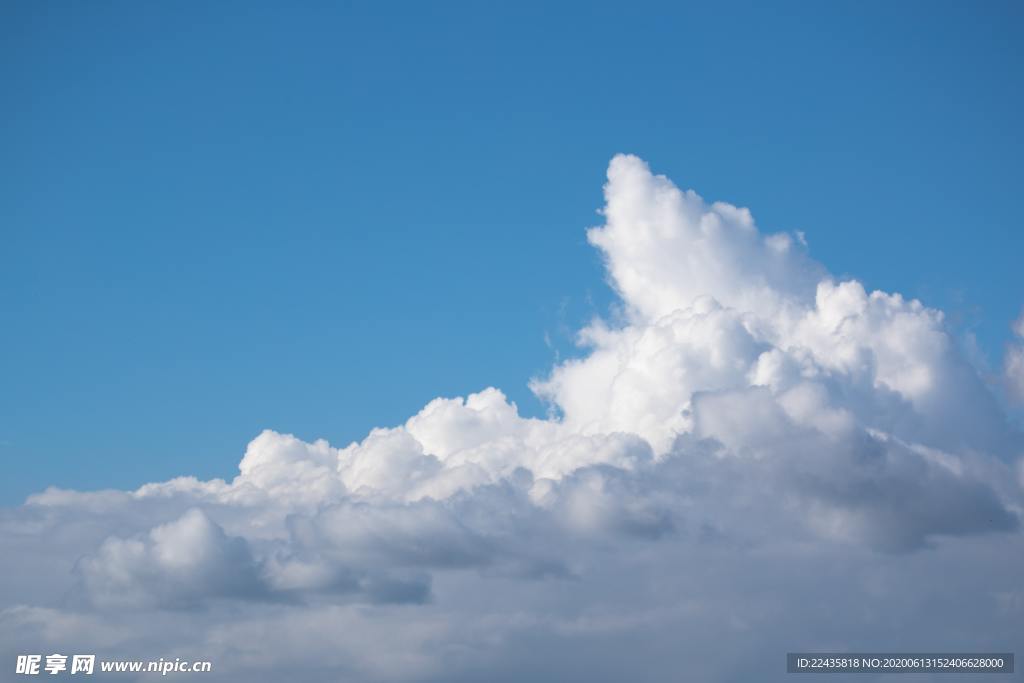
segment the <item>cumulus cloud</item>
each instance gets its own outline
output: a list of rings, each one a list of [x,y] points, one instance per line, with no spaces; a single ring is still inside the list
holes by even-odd
[[[1024,403],[1024,311],[1015,322],[1012,327],[1016,340],[1008,346],[1005,358],[1005,375],[1010,395],[1014,399]]]
[[[531,386],[553,408],[550,419],[524,418],[500,390],[491,387],[465,397],[435,399],[401,425],[379,428],[344,448],[265,430],[249,444],[233,481],[180,478],[127,492],[44,491],[0,517],[0,551],[6,576],[0,630],[9,643],[88,644],[102,631],[111,657],[158,646],[216,660],[222,680],[245,680],[256,672],[287,672],[291,680],[320,680],[327,674],[361,680],[663,679],[678,672],[680,651],[701,680],[772,679],[784,651],[802,649],[1020,649],[1024,623],[1020,562],[1024,438],[946,331],[942,313],[894,293],[871,291],[855,280],[838,281],[810,257],[804,235],[762,234],[747,210],[679,189],[634,156],[616,156],[609,166],[602,225],[587,231],[621,300],[621,314],[580,330],[580,356],[559,363]],[[1012,346],[1005,363],[1008,380],[1022,382],[1021,357]],[[63,541],[57,549],[39,544],[43,534]]]
[[[86,556],[77,567],[88,595],[101,605],[133,607],[146,606],[190,606],[208,598],[221,597],[249,598],[259,594],[259,583],[256,565],[243,538],[229,536],[200,509],[191,509],[178,519],[156,527],[143,537],[126,539],[115,537],[107,538],[93,555]]]

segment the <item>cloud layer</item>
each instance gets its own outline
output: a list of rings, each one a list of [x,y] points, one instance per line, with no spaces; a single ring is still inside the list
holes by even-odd
[[[114,657],[213,659],[218,679],[242,681],[256,672],[288,672],[289,680],[320,680],[327,675],[362,680],[565,680],[661,680],[688,671],[701,680],[781,679],[784,652],[801,649],[1023,649],[1024,593],[1020,524],[1024,501],[1024,437],[945,328],[942,313],[895,294],[868,291],[857,280],[837,281],[809,256],[803,234],[761,234],[749,211],[679,189],[634,156],[616,156],[609,165],[602,225],[588,230],[588,241],[601,252],[621,305],[611,320],[595,320],[579,333],[581,356],[561,363],[531,385],[553,408],[549,419],[524,418],[498,389],[434,400],[400,426],[376,429],[344,449],[267,430],[250,442],[233,481],[180,478],[127,492],[46,490],[0,517],[0,553],[5,559],[0,634],[11,653],[92,648]],[[1012,345],[1006,359],[1006,388],[1024,391],[1023,358]]]

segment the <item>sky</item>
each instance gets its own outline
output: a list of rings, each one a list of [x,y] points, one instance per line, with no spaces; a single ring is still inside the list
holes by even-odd
[[[572,330],[606,310],[613,297],[583,231],[598,223],[604,167],[614,153],[636,153],[682,185],[754,210],[758,224],[771,231],[805,231],[814,257],[873,288],[899,291],[944,310],[958,333],[971,334],[996,368],[1024,293],[1018,260],[1022,244],[1017,196],[1022,179],[1021,9],[1016,3],[935,3],[724,4],[712,9],[689,4],[555,3],[305,3],[301,8],[269,3],[5,3],[0,24],[0,76],[6,84],[1,119],[0,260],[0,451],[10,467],[0,487],[0,500],[13,505],[49,484],[84,488],[127,487],[180,474],[230,477],[245,443],[264,427],[347,444],[375,425],[396,423],[432,398],[501,386],[526,415],[545,413],[526,383],[574,350]]]
[[[1013,4],[855,3],[753,5],[494,4],[24,3],[3,5],[0,197],[0,454],[0,680],[21,654],[95,654],[99,660],[210,660],[212,681],[364,682],[786,680],[785,652],[1024,652],[1024,306],[1016,200],[1021,173],[1021,10]]]

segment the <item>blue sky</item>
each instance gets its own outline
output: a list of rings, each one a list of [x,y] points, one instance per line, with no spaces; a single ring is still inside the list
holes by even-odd
[[[529,415],[544,411],[525,384],[571,350],[571,331],[611,301],[597,254],[586,243],[584,228],[599,223],[600,188],[608,161],[615,152],[637,153],[681,185],[752,209],[762,231],[804,230],[815,259],[874,288],[899,291],[947,311],[957,331],[974,332],[994,365],[1024,300],[1019,200],[1022,175],[1021,8],[1011,3],[716,4],[715,11],[679,4],[474,4],[210,3],[20,3],[4,3],[0,20],[0,78],[6,84],[0,122],[0,330],[0,452],[8,465],[0,500],[11,504],[50,484],[77,488],[128,487],[181,474],[231,477],[246,442],[266,427],[344,445],[374,426],[399,423],[432,398],[498,385]]]

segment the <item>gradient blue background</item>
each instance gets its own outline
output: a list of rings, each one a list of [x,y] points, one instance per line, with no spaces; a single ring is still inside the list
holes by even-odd
[[[571,331],[611,301],[596,253],[585,244],[584,227],[597,224],[605,166],[614,152],[636,152],[680,185],[752,208],[762,230],[806,230],[813,254],[835,272],[945,308],[958,335],[975,334],[994,367],[1024,298],[1020,206],[1022,174],[1022,5],[1018,3],[715,3],[715,10],[676,3],[478,3],[26,2],[0,4],[0,407],[0,502],[11,504],[50,484],[77,488],[126,487],[183,474],[231,477],[247,441],[265,427],[344,445],[375,426],[398,424],[432,398],[498,385],[529,415],[544,411],[525,384],[571,350]]]

